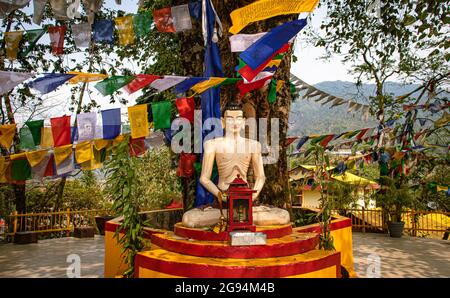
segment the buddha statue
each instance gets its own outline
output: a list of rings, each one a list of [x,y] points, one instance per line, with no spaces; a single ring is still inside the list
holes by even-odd
[[[226,196],[224,195],[232,181],[239,175],[243,180],[247,181],[247,172],[252,165],[254,181],[253,189],[256,190],[252,198],[255,203],[265,183],[265,178],[261,148],[261,144],[256,140],[249,139],[241,136],[245,123],[244,113],[240,105],[236,103],[231,103],[226,106],[223,112],[222,119],[222,125],[224,128],[224,136],[206,141],[204,145],[202,169],[199,181],[219,202],[226,201]],[[194,208],[184,213],[182,223],[184,226],[194,228],[202,228],[215,225],[219,222],[221,215],[220,209],[216,208],[209,207],[205,208]],[[286,210],[279,208],[264,206],[253,206],[253,221],[256,226],[279,225],[288,224],[290,221],[289,214]],[[219,178],[216,186],[211,179],[214,163],[216,162]],[[227,212],[222,212],[226,218]]]

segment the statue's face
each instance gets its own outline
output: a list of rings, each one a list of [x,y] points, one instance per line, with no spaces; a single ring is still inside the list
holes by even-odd
[[[229,110],[225,111],[224,116],[222,119],[222,123],[224,127],[227,132],[238,133],[239,133],[243,126],[245,122],[245,119],[243,115],[243,111],[241,110]]]

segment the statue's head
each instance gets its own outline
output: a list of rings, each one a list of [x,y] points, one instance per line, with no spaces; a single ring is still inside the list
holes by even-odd
[[[245,124],[244,112],[240,104],[236,102],[229,102],[225,107],[222,114],[222,126],[224,127],[225,131],[233,133],[239,133]]]

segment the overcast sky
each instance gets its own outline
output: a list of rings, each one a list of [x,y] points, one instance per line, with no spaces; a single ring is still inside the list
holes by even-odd
[[[333,81],[338,80],[349,81],[353,80],[352,76],[348,75],[347,69],[340,61],[339,57],[333,57],[328,61],[319,60],[319,57],[324,54],[324,51],[304,42],[302,32],[297,37],[295,48],[295,54],[298,59],[292,66],[292,72],[307,83],[314,84],[324,81]],[[50,105],[56,106],[47,112],[46,117],[59,116],[63,114],[69,114],[69,103],[67,95],[71,88],[66,84],[55,91],[43,96],[43,99]],[[106,0],[104,5],[109,8],[118,10],[122,10],[128,13],[137,13],[137,0],[123,0],[121,5],[116,4],[114,0]],[[113,104],[109,104],[109,97],[104,97],[90,84],[89,89],[94,91],[90,97],[94,99],[101,105],[101,109],[117,107],[121,107],[123,115],[126,115],[126,106],[117,103]],[[315,11],[312,16],[312,22],[307,26],[312,26],[319,28],[321,21],[327,13],[323,7]],[[128,97],[129,102],[127,106],[134,104],[136,99],[142,92],[137,92]],[[27,13],[32,14],[33,12],[32,0],[30,6],[24,9]],[[49,42],[48,35],[44,35],[40,42]],[[34,25],[25,27],[26,29],[39,28],[39,26]],[[88,102],[90,99],[86,94],[83,102]],[[67,56],[64,60],[68,63]],[[301,17],[306,16],[303,13]],[[22,120],[18,119],[19,123]]]

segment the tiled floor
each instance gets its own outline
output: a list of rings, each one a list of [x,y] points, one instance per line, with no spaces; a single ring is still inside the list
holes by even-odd
[[[18,244],[0,244],[0,277],[67,277],[67,272],[75,276],[77,272],[74,265],[79,255],[80,265],[80,277],[103,277],[104,243],[103,236],[95,236],[95,238],[86,238],[82,239],[72,238],[60,238],[45,240],[41,240],[36,244],[16,245]]]
[[[353,233],[353,243],[354,261],[355,269],[359,277],[375,277],[377,276],[390,278],[395,277],[401,278],[406,277],[450,277],[450,241],[403,236],[402,238],[392,238],[385,234],[363,233]],[[379,259],[379,266],[377,263]]]
[[[386,234],[353,233],[353,246],[355,269],[359,277],[450,277],[450,241],[415,238],[405,236],[401,238],[391,238]],[[20,245],[10,244],[0,244],[0,277],[67,277],[67,272],[74,274],[72,269],[73,259],[68,261],[68,256],[72,254],[79,255],[81,264],[80,271],[80,277],[103,277],[104,244],[102,235],[86,239],[66,238],[42,240],[37,244]]]

